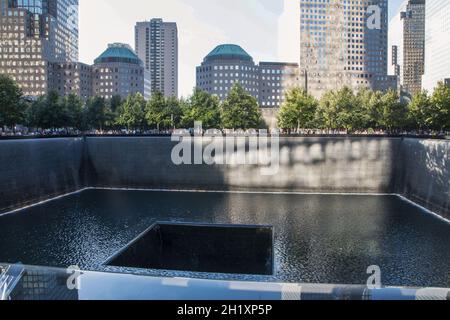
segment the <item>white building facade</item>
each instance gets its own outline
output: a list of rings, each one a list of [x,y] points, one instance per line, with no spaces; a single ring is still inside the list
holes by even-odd
[[[425,60],[425,73],[423,77],[423,89],[424,89],[432,93],[438,82],[450,78],[450,1],[446,0],[426,0],[426,13]]]

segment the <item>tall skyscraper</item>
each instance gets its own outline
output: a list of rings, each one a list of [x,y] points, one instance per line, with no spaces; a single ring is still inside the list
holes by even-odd
[[[165,22],[161,19],[154,19],[144,22],[138,22],[135,27],[135,50],[140,59],[144,62],[145,69],[150,73],[151,87],[152,92],[158,91],[162,93],[166,96],[178,96],[178,32],[176,23],[172,22]]]
[[[425,73],[423,79],[423,88],[432,93],[438,82],[450,78],[450,61],[449,57],[450,51],[450,1],[446,0],[426,0],[426,9],[425,22],[426,26],[425,37]]]
[[[390,73],[398,75],[400,80],[400,85],[403,92],[412,95],[422,90],[422,77],[424,73],[425,53],[425,0],[406,0],[402,5],[398,14],[394,17],[390,23],[389,34],[389,44],[392,56],[390,59],[391,66]]]
[[[403,86],[406,92],[413,94],[422,91],[422,77],[424,73],[425,45],[425,0],[409,0],[406,10],[402,15],[402,18],[404,22],[403,26],[404,40],[404,66],[403,70],[404,74],[403,79]]]
[[[407,5],[410,0],[405,0],[400,6],[397,12],[391,20],[389,24],[388,43],[388,74],[397,76],[398,86],[400,89],[403,82],[403,60],[404,56],[403,52],[404,46],[404,41],[403,22],[402,15],[406,10]]]
[[[18,83],[26,96],[37,96],[47,93],[51,88],[54,67],[51,65],[57,63],[74,62],[78,60],[78,0],[0,0],[0,39],[1,43],[0,50],[0,73],[9,75]]]
[[[364,87],[376,90],[384,90],[395,85],[396,79],[387,75],[387,59],[388,11],[387,0],[361,0],[357,1],[341,0],[300,0],[300,68],[308,72],[308,91],[316,96],[321,96],[325,91],[339,88],[345,85],[355,89]]]

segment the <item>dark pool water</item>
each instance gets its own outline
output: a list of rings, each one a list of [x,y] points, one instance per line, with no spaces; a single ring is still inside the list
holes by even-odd
[[[25,264],[62,267],[76,265],[88,270],[113,270],[103,264],[106,260],[155,222],[189,222],[273,225],[275,233],[275,274],[271,276],[251,276],[190,273],[150,270],[124,270],[153,275],[184,276],[223,279],[345,284],[365,284],[368,277],[365,270],[372,265],[377,265],[381,268],[383,285],[402,286],[425,286],[450,287],[450,224],[444,222],[395,196],[260,194],[196,193],[94,190],[89,190],[56,200],[9,215],[0,217],[0,261],[10,263],[21,262]]]

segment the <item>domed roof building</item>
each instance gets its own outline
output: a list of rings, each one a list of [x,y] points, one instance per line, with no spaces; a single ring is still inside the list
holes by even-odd
[[[197,67],[197,87],[212,94],[217,95],[221,100],[225,99],[234,83],[240,83],[248,93],[258,99],[258,68],[255,64],[252,57],[240,46],[233,44],[224,44],[218,46],[211,51],[204,59],[201,66]]]
[[[259,105],[263,108],[276,108],[280,107],[284,100],[286,91],[294,87],[304,86],[305,82],[300,73],[298,64],[294,63],[280,62],[261,62],[257,65],[253,59],[243,48],[238,45],[232,44],[222,44],[213,49],[203,60],[202,64],[197,69],[196,87],[218,97],[222,101],[226,99],[230,90],[234,83],[240,83],[243,88],[250,94],[258,100]]]
[[[116,44],[118,43],[109,45],[107,49],[96,59],[95,59],[94,63],[100,63],[117,62],[134,64],[142,66],[143,63],[134,52],[131,47],[125,44]]]
[[[233,60],[233,59],[238,60],[253,62],[253,58],[241,47],[237,45],[231,44],[224,44],[218,46],[213,50],[205,57],[204,62],[210,62],[216,60],[222,60],[226,59]]]
[[[107,49],[94,61],[93,72],[93,91],[94,95],[103,97],[109,99],[117,95],[126,98],[129,94],[141,93],[147,100],[149,97],[150,87],[149,78],[146,74],[143,63],[128,44],[115,43],[109,45]]]

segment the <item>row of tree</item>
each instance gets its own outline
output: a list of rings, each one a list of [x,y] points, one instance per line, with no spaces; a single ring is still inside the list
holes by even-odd
[[[147,103],[140,94],[129,96],[119,107],[116,113],[115,124],[128,129],[139,129],[152,128],[160,130],[174,128],[193,128],[195,122],[201,121],[204,129],[219,129],[223,128],[236,129],[242,129],[261,128],[265,125],[256,99],[245,91],[241,85],[235,84],[230,91],[228,96],[222,103],[217,97],[199,89],[194,89],[193,94],[186,100],[180,100],[174,97],[166,98],[160,93],[154,93]]]
[[[256,99],[249,94],[237,83],[233,86],[226,100],[220,102],[218,98],[198,89],[194,89],[193,94],[187,99],[167,98],[157,92],[146,102],[141,94],[131,95],[123,100],[118,95],[109,100],[98,97],[94,97],[85,102],[75,95],[60,97],[56,92],[52,92],[32,102],[25,102],[16,83],[4,75],[0,75],[0,126],[14,128],[18,123],[28,127],[44,129],[71,128],[81,131],[112,129],[144,130],[150,129],[193,128],[195,121],[201,121],[205,129],[216,128],[241,129],[260,128],[264,126],[261,112]],[[415,95],[409,104],[403,103],[395,91],[389,91],[385,93],[368,90],[362,90],[355,92],[346,86],[340,90],[326,92],[319,101],[298,87],[288,91],[278,116],[278,127],[290,132],[308,129],[343,130],[348,132],[382,130],[391,132],[404,129],[441,130],[450,129],[450,88],[440,82],[431,97],[425,91]]]
[[[450,128],[450,87],[440,82],[431,97],[424,91],[413,96],[410,103],[402,102],[396,91],[376,92],[365,89],[355,92],[347,86],[339,90],[326,92],[319,101],[303,90],[296,88],[287,93],[285,101],[280,110],[278,121],[279,127],[288,131],[298,131],[304,129],[344,130],[348,132],[380,130],[391,132],[402,130],[430,130],[439,131]]]
[[[242,129],[261,128],[264,124],[261,112],[256,99],[246,92],[240,85],[236,84],[231,90],[227,99],[221,103],[217,97],[195,88],[193,94],[186,100],[173,97],[167,98],[160,93],[154,93],[149,101],[145,101],[141,94],[133,94],[122,100],[118,95],[109,100],[98,97],[91,98],[84,103],[79,97],[73,94],[64,97],[60,96],[54,91],[40,97],[35,101],[26,103],[21,97],[20,88],[10,79],[1,75],[0,82],[0,127],[6,126],[12,128],[19,123],[31,128],[48,129],[72,128],[80,131],[114,129],[143,130],[151,129],[164,130],[175,128],[193,128],[196,121],[202,121],[204,129],[217,128],[237,128]]]

